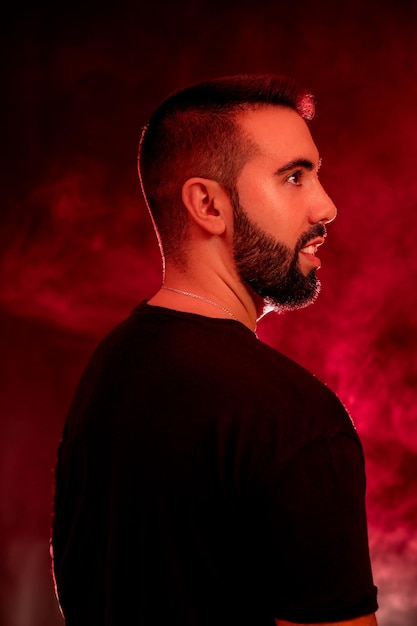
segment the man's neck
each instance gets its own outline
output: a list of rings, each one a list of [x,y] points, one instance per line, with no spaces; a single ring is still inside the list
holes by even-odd
[[[179,270],[167,263],[163,285],[147,303],[151,305],[160,306],[176,310],[198,314],[213,318],[235,319],[254,331],[256,327],[256,321],[259,316],[259,304],[242,283],[235,280],[231,280],[231,276],[221,276],[213,272],[206,272],[204,277],[196,275],[194,271],[192,276],[183,269]]]

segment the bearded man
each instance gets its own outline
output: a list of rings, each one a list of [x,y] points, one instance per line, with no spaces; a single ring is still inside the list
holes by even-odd
[[[313,98],[289,79],[276,76],[241,75],[205,81],[171,95],[156,109],[142,135],[139,156],[139,177],[163,256],[162,287],[102,341],[84,372],[68,415],[58,455],[52,543],[57,594],[68,626],[277,626],[324,623],[351,626],[375,626],[377,603],[370,563],[365,508],[364,454],[353,423],[337,396],[305,369],[257,339],[256,322],[268,311],[290,311],[313,303],[319,291],[317,250],[326,238],[326,225],[334,219],[337,211],[317,178],[321,159],[306,122],[314,115]]]

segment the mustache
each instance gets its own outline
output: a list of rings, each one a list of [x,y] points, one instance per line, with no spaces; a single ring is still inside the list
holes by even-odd
[[[327,230],[325,225],[320,222],[314,225],[306,232],[302,234],[297,242],[296,247],[297,252],[303,248],[309,241],[318,237],[323,237],[323,238],[327,236]]]

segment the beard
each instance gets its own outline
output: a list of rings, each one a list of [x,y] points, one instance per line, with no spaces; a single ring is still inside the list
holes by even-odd
[[[235,195],[233,203],[234,217],[234,232],[233,243],[235,264],[241,280],[263,299],[266,308],[265,312],[274,310],[280,312],[296,310],[307,306],[315,301],[320,291],[321,285],[314,269],[306,275],[301,271],[299,264],[299,252],[310,240],[316,237],[324,237],[326,233],[326,227],[321,223],[316,224],[299,238],[293,250],[285,244],[275,239],[251,222]]]

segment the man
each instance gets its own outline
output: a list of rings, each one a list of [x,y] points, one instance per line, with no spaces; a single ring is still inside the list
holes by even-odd
[[[335,218],[336,209],[318,181],[319,155],[306,123],[315,113],[312,98],[290,81],[276,76],[236,76],[204,82],[170,96],[154,113],[142,136],[139,159],[141,183],[164,257],[163,287],[147,302],[143,303],[99,345],[83,376],[67,419],[57,463],[55,509],[52,541],[57,592],[67,625],[276,626],[325,623],[352,626],[375,626],[376,594],[370,567],[364,499],[365,483],[362,448],[351,420],[337,397],[311,374],[255,337],[256,322],[267,310],[287,311],[311,304],[319,292],[317,248],[325,241],[326,225]]]

